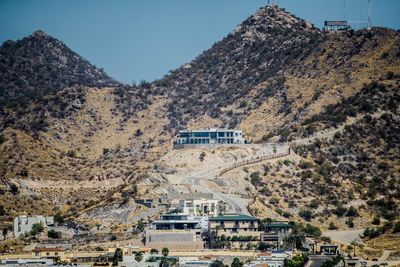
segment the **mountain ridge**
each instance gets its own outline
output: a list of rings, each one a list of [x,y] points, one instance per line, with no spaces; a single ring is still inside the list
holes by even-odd
[[[43,94],[27,100],[26,106],[19,109],[12,105],[2,109],[0,116],[0,128],[4,140],[0,144],[0,169],[7,189],[0,199],[5,201],[10,215],[29,211],[29,206],[12,209],[11,202],[22,195],[28,199],[38,198],[48,203],[49,210],[62,211],[72,217],[103,201],[110,203],[127,203],[131,199],[147,196],[164,185],[155,179],[153,173],[159,173],[158,159],[172,149],[170,143],[176,131],[183,128],[220,127],[240,127],[252,141],[261,143],[273,141],[290,142],[332,126],[328,123],[312,120],[313,116],[328,117],[326,113],[346,106],[345,101],[364,91],[365,86],[380,82],[393,88],[376,95],[383,98],[397,94],[400,69],[400,34],[394,30],[379,28],[368,30],[333,32],[324,32],[277,7],[267,7],[261,9],[238,26],[229,35],[193,60],[153,83],[144,82],[137,86],[120,85],[95,71],[88,65],[88,77],[75,83],[78,76],[71,75],[72,84],[62,82],[59,88],[43,88]],[[346,194],[357,189],[356,200],[367,196],[368,183],[358,183],[356,177],[343,175],[343,162],[335,162],[331,153],[332,147],[343,147],[344,140],[337,138],[334,144],[324,140],[321,150],[314,153],[315,143],[309,144],[310,150],[303,154],[298,149],[289,174],[277,170],[283,164],[275,163],[272,174],[266,173],[268,179],[287,179],[290,174],[298,187],[313,196],[331,189],[336,199],[344,199],[336,181],[346,181]],[[261,187],[249,193],[249,197],[269,198],[267,189]],[[315,174],[302,169],[300,161],[312,161]],[[65,189],[68,194],[55,189],[54,182],[64,182],[70,186]],[[32,36],[35,40],[51,38],[43,32],[36,32]],[[356,138],[353,152],[364,148],[361,138]],[[365,122],[361,121],[353,129],[370,128]],[[397,121],[385,117],[379,119],[378,125],[385,125],[385,121]],[[398,140],[391,130],[385,137],[389,140]],[[334,177],[334,183],[325,177],[327,168]],[[373,159],[383,151],[368,150]],[[97,84],[93,73],[98,74],[105,79]],[[79,186],[85,188],[86,199],[82,200]],[[87,181],[93,181],[95,187],[87,190]],[[11,184],[21,189],[15,196]],[[34,193],[25,191],[28,181]],[[326,156],[326,162],[319,161],[320,154]],[[54,67],[63,69],[60,59]],[[378,201],[382,195],[377,194],[371,201]],[[307,202],[299,193],[293,196]],[[349,128],[344,131],[345,136],[351,136]],[[339,119],[333,127],[344,124]],[[374,105],[380,101],[371,96]],[[393,172],[394,180],[398,179],[394,167]],[[13,144],[18,144],[17,151],[13,151]],[[38,81],[32,77],[30,85]],[[320,197],[324,204],[330,201]],[[18,75],[18,70],[14,69],[12,74]],[[338,105],[331,110],[328,105]],[[273,209],[266,204],[262,208]],[[133,188],[140,183],[141,189]],[[111,185],[102,189],[104,183]],[[279,208],[288,208],[286,203]],[[366,133],[373,136],[373,130]]]
[[[98,86],[102,87],[107,86],[116,86],[120,84],[110,77],[102,70],[97,68],[86,60],[71,50],[62,42],[54,38],[40,30],[37,30],[29,36],[17,41],[5,41],[0,48],[0,103],[7,103],[9,106],[11,102],[17,104],[25,103],[31,99],[35,100],[42,96],[59,90],[69,86],[79,85]],[[19,76],[14,76],[16,72]]]

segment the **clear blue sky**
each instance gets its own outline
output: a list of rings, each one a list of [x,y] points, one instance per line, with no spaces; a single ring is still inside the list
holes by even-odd
[[[28,35],[36,30],[41,29],[64,42],[72,49],[99,67],[103,67],[107,73],[118,80],[129,83],[144,79],[149,81],[160,78],[171,70],[191,60],[229,33],[236,25],[255,12],[258,8],[267,4],[268,0],[72,0],[0,0],[0,42],[10,39],[16,40]],[[278,5],[320,27],[325,19],[344,19],[343,0],[280,0]],[[372,22],[374,26],[383,26],[400,29],[400,0],[372,0]],[[367,0],[346,0],[346,16],[348,20],[367,20]]]

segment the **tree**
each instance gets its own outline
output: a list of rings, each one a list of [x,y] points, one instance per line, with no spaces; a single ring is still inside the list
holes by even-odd
[[[220,260],[215,260],[208,266],[211,267],[224,267],[224,263]]]
[[[161,266],[163,267],[167,267],[168,265],[168,260],[166,256],[165,256],[161,258]]]
[[[63,224],[64,222],[65,221],[63,216],[59,213],[57,213],[54,217],[54,221],[59,225]]]
[[[178,264],[178,259],[177,258],[174,258],[170,259],[170,266],[176,266],[177,262]]]
[[[137,262],[141,262],[143,258],[143,252],[139,251],[135,253],[135,259]]]
[[[162,255],[165,257],[167,257],[169,253],[169,249],[166,247],[165,246],[162,250]]]
[[[145,261],[148,262],[156,262],[157,260],[155,256],[151,256]]]
[[[258,250],[262,251],[266,251],[270,249],[271,249],[271,245],[267,243],[263,242],[260,242],[258,245]]]
[[[284,266],[289,267],[301,267],[305,265],[305,264],[308,260],[308,258],[306,254],[298,254],[300,255],[296,255],[291,259],[285,259]]]
[[[332,267],[337,266],[340,261],[343,260],[343,257],[339,255],[332,258],[333,259],[328,259],[323,262],[321,266],[322,267]]]
[[[5,240],[7,237],[8,232],[8,228],[6,227],[4,228],[3,229],[2,233]]]
[[[121,248],[117,248],[115,251],[113,258],[113,266],[117,266],[119,261],[123,261],[122,260],[123,253]]]
[[[62,238],[61,237],[61,232],[53,230],[52,228],[49,232],[48,230],[48,234],[47,232],[49,238],[56,239]]]
[[[243,262],[241,262],[238,258],[234,258],[233,263],[232,261],[231,267],[241,267],[243,266]]]
[[[34,236],[38,234],[39,233],[41,233],[44,229],[43,223],[36,223],[32,226],[32,230],[30,232],[31,235]]]
[[[0,205],[0,216],[4,216],[6,212],[4,206],[2,205]]]
[[[137,231],[142,232],[144,231],[145,225],[142,217],[138,222],[137,226],[136,227]]]

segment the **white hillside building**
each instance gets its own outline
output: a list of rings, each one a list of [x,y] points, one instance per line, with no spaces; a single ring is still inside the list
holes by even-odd
[[[42,215],[32,216],[31,216],[22,215],[15,218],[14,219],[14,235],[16,238],[22,235],[31,231],[34,224],[39,223],[43,224],[44,227],[46,227],[54,224],[54,217],[50,216],[46,217]]]
[[[190,130],[185,130],[179,131],[178,135],[174,143],[176,145],[182,145],[203,144],[201,145],[208,144],[243,144],[247,143],[245,139],[244,135],[241,130],[235,129],[226,129],[208,128],[210,129]]]

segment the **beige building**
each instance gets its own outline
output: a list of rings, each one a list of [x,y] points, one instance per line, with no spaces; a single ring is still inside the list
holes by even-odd
[[[32,250],[32,255],[37,258],[46,259],[51,259],[55,261],[55,262],[59,261],[63,261],[66,260],[65,250],[64,248],[54,247],[36,247],[36,248]]]
[[[171,250],[176,250],[191,249],[195,250],[204,248],[204,243],[201,238],[201,229],[188,229],[186,230],[146,230],[145,237],[146,246],[160,250],[162,250],[165,246]]]
[[[230,237],[237,236],[251,236],[259,238],[261,233],[258,229],[259,220],[256,218],[251,216],[238,214],[228,214],[210,218],[209,219],[209,232],[216,236],[219,235],[232,236]]]

